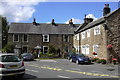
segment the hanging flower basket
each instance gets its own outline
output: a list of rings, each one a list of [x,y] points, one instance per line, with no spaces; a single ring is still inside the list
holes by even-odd
[[[108,45],[107,46],[108,49],[112,49],[113,46],[110,44]]]
[[[95,52],[93,52],[93,55],[97,55],[97,53]]]

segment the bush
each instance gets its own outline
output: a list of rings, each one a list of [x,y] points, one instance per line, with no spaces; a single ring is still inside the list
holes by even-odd
[[[13,43],[9,43],[4,47],[4,51],[8,53],[14,53],[14,47],[15,47]]]
[[[91,58],[91,61],[94,62],[98,61],[100,59],[98,58]]]

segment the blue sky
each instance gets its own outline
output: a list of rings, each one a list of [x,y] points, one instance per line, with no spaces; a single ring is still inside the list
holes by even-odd
[[[36,12],[33,14],[33,18],[34,16],[38,22],[42,23],[51,22],[51,18],[52,19],[54,18],[57,23],[63,23],[72,18],[83,20],[84,19],[84,15],[86,14],[89,15],[87,14],[92,14],[97,18],[98,18],[102,17],[104,4],[110,4],[111,11],[112,11],[118,8],[118,3],[116,2],[44,2],[46,3],[41,3],[34,8],[36,8]],[[27,22],[31,22],[32,21],[32,17],[31,19]]]
[[[103,12],[102,12],[104,5],[105,4],[109,4],[112,11],[118,8],[118,2],[100,2],[76,2],[78,1],[74,2],[51,2],[55,0],[48,0],[50,1],[44,0],[13,0],[6,0],[6,2],[3,0],[1,1],[0,2],[0,15],[7,17],[8,21],[10,22],[14,22],[31,23],[33,20],[33,18],[36,18],[36,21],[39,23],[47,23],[51,22],[52,19],[55,19],[55,22],[58,23],[65,23],[70,19],[72,18],[74,22],[75,23],[79,24],[83,22],[84,16],[85,14],[94,18],[97,19],[101,17],[102,17]],[[74,0],[69,0],[72,1]],[[63,0],[65,1],[67,0]]]

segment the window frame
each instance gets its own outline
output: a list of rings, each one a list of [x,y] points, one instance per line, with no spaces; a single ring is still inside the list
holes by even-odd
[[[90,33],[91,29],[88,29],[87,32],[87,37],[90,37]]]
[[[94,35],[98,35],[101,34],[101,30],[100,25],[99,25],[95,27],[94,30]]]
[[[87,32],[83,31],[85,32],[81,32],[81,39],[85,39],[85,33]]]
[[[22,48],[22,53],[28,53],[28,45],[23,45]],[[27,52],[23,52],[23,47],[27,47]]]
[[[20,42],[19,41],[19,34],[13,34],[13,42]],[[18,35],[17,40],[18,41],[15,41],[15,35]]]
[[[22,37],[22,41],[24,42],[28,42],[28,34],[23,34]],[[24,35],[27,35],[27,41],[24,41]]]
[[[67,35],[63,35],[64,42],[69,42],[69,35]],[[66,36],[67,36],[67,40],[66,37]]]
[[[43,54],[46,54],[48,53],[49,47],[47,46],[43,46],[43,50]],[[48,48],[47,53],[44,52],[46,50],[44,48],[47,47]]]
[[[49,42],[49,35],[47,34],[45,35],[44,33],[43,38],[43,42]],[[47,41],[45,41],[45,40],[45,36],[47,36],[47,39],[46,37]]]

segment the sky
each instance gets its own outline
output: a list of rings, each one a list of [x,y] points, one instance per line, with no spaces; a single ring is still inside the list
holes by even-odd
[[[99,0],[99,2],[95,0],[63,0],[0,0],[0,15],[1,15],[8,18],[7,19],[9,23],[13,22],[22,23],[31,23],[33,22],[33,18],[36,18],[36,22],[39,23],[50,23],[52,19],[55,19],[55,22],[58,23],[68,23],[68,22],[71,18],[75,24],[79,24],[83,23],[84,19],[84,16],[86,13],[87,17],[91,17],[95,19],[93,20],[96,20],[103,16],[103,12],[104,4],[109,4],[112,12],[113,11],[116,9],[118,9],[118,1],[120,0]]]

